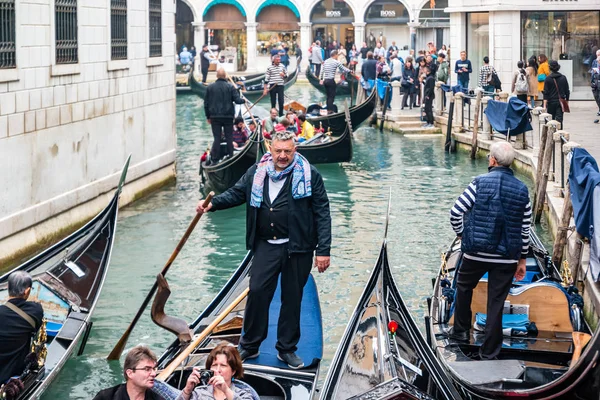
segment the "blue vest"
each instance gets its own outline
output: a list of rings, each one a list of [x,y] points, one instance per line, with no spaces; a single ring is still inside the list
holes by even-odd
[[[475,178],[476,190],[475,202],[473,207],[465,216],[465,225],[462,237],[462,252],[467,253],[481,252],[500,255],[505,258],[519,260],[523,243],[521,234],[524,213],[529,200],[528,190],[525,184],[515,178],[511,169],[507,167],[493,167],[488,174],[481,175]]]

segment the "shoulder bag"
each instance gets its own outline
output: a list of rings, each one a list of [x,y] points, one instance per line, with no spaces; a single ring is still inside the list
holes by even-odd
[[[561,108],[564,114],[565,113],[570,113],[570,109],[568,101],[564,98],[563,98],[561,94],[557,83],[556,78],[554,78],[554,82],[557,90],[557,93]]]

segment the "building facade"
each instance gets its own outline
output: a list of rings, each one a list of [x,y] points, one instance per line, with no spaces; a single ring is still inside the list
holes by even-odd
[[[175,5],[172,1],[150,0],[133,1],[119,0],[3,0],[0,9],[0,171],[0,263],[37,243],[52,239],[58,230],[76,226],[97,212],[106,204],[103,194],[109,195],[117,184],[120,172],[128,154],[133,154],[128,176],[129,187],[124,193],[123,199],[135,197],[132,190],[140,191],[174,177],[175,125],[174,23]]]
[[[299,46],[305,55],[313,40],[320,39],[325,43],[335,41],[349,49],[354,42],[359,49],[363,41],[371,42],[381,38],[385,46],[389,47],[394,40],[400,48],[424,48],[429,40],[440,46],[449,38],[449,18],[444,12],[448,0],[319,0],[309,0],[304,2],[297,0],[177,0],[179,9],[187,6],[189,10],[185,15],[193,15],[194,36],[192,40],[179,39],[185,37],[190,22],[178,14],[177,23],[178,51],[184,43],[189,47],[193,45],[198,48],[205,43],[214,44],[234,55],[237,70],[255,72],[261,64],[261,58],[267,58],[271,48],[280,44],[288,47],[292,55]],[[305,56],[303,62],[308,63]]]
[[[546,55],[548,59],[556,59],[561,66],[560,72],[566,76],[571,89],[571,99],[591,99],[589,67],[600,44],[600,2],[596,0],[535,0],[528,2],[516,0],[491,0],[484,2],[477,0],[449,0],[449,5],[446,10],[450,16],[451,25],[450,44],[453,50],[460,49],[466,50],[473,65],[472,86],[478,79],[478,72],[484,56],[489,56],[490,62],[499,73],[504,89],[509,92],[513,73],[519,60],[526,60],[533,56]],[[454,73],[453,82],[457,81]]]

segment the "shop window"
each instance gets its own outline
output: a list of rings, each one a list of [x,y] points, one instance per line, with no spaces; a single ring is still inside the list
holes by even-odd
[[[479,78],[479,70],[483,63],[483,57],[489,56],[489,13],[485,12],[486,13],[467,13],[467,58],[471,61],[473,73],[470,76],[470,87],[477,87]],[[456,54],[456,59],[459,59],[459,54]]]
[[[127,0],[111,0],[111,60],[123,60],[127,59]]]
[[[429,27],[448,26],[450,17],[444,10],[448,7],[448,0],[438,0],[432,3],[433,2],[427,2],[420,12],[419,17],[419,21],[422,26]]]
[[[160,57],[162,54],[162,21],[161,0],[149,0],[149,57]]]
[[[365,21],[367,24],[372,23],[405,23],[409,22],[409,15],[408,11],[404,5],[396,0],[377,0],[369,6],[365,14]]]
[[[350,23],[354,22],[354,16],[352,10],[344,0],[322,0],[314,6],[311,15],[311,22],[313,23],[327,24],[346,23]]]
[[[15,44],[16,40],[15,5],[15,0],[4,0],[0,2],[0,69],[16,68],[16,48]]]
[[[55,0],[55,33],[56,49],[55,54],[56,60],[56,64],[73,64],[78,62],[78,32],[77,9],[77,0]]]

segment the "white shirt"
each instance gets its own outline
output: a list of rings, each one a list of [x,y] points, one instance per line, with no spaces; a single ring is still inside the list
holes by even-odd
[[[274,202],[284,185],[287,179],[282,179],[278,181],[275,181],[269,178],[269,198],[272,204]],[[281,238],[283,239],[269,240],[268,239],[268,243],[273,244],[281,244],[289,242],[289,238]]]
[[[403,64],[402,63],[398,58],[395,58],[391,60],[391,69],[392,71],[391,76],[392,78],[397,77],[402,77]]]

